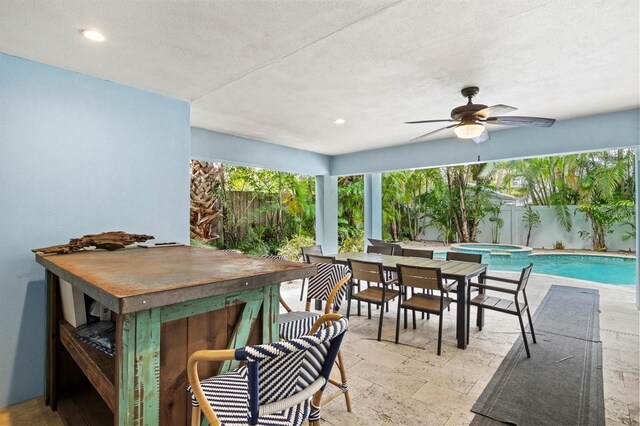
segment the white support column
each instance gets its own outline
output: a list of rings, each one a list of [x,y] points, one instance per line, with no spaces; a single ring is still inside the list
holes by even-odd
[[[324,253],[330,254],[338,252],[338,181],[337,177],[328,175],[317,175],[316,180],[316,243],[322,245]]]
[[[368,238],[381,239],[382,237],[382,173],[364,174],[364,222],[365,240],[364,247],[365,251],[368,244]]]
[[[640,145],[636,145],[636,308],[640,309],[640,258],[637,257],[640,256],[640,239],[638,235],[638,229],[640,229],[640,214],[638,214],[638,209],[640,206]]]

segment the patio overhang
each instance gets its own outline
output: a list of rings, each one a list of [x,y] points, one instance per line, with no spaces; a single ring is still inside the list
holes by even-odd
[[[482,162],[529,158],[630,147],[636,148],[636,219],[640,227],[638,211],[638,177],[640,133],[640,109],[627,110],[560,121],[549,129],[523,128],[494,131],[491,135],[491,140],[480,145],[454,138],[401,145],[334,156],[330,156],[197,128],[191,128],[191,154],[193,158],[316,176],[317,181],[316,218],[316,240],[332,252],[337,251],[337,176],[365,174],[365,237],[379,238],[381,234],[382,182],[381,173],[387,171],[436,167],[475,163],[479,158]],[[640,310],[640,286],[636,291],[637,305]],[[640,252],[640,243],[636,240],[636,253]],[[636,273],[640,283],[640,267]]]

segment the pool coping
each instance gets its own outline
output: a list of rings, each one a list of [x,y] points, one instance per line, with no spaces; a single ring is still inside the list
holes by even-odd
[[[477,252],[481,252],[486,253],[493,255],[506,255],[528,253],[532,254],[534,249],[531,247],[514,244],[504,244],[482,243],[457,243],[449,245],[453,251],[461,250],[458,252],[464,252],[464,250],[473,250]],[[492,249],[488,248],[480,248],[468,247],[475,244],[484,246],[488,245],[503,246],[517,247],[515,249],[503,250],[498,251],[497,248],[495,253],[492,253]]]
[[[609,283],[604,283],[596,281],[586,280],[577,278],[551,274],[539,273],[532,271],[531,274],[547,278],[557,278],[574,281],[587,283],[600,286],[600,285],[611,286],[619,289],[621,286],[625,289],[631,288],[635,291],[636,283],[628,284],[619,283],[615,284]],[[511,274],[519,275],[522,271],[518,271],[498,270],[493,270],[498,273]]]
[[[532,252],[529,256],[582,256],[603,257],[607,257],[627,259],[636,259],[636,255],[609,254],[611,253],[587,253],[589,252],[581,253],[566,253],[544,252]]]

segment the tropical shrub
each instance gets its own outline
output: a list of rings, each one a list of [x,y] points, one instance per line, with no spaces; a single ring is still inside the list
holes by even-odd
[[[301,234],[296,234],[286,240],[285,241],[278,250],[278,254],[283,256],[289,260],[294,261],[302,261],[301,252],[301,248],[316,245],[315,238],[307,235]]]

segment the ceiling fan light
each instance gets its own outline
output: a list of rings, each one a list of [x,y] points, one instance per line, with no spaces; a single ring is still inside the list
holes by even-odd
[[[461,124],[455,127],[454,131],[457,137],[463,139],[473,139],[478,137],[484,132],[485,128],[482,124],[474,123],[467,124]]]

